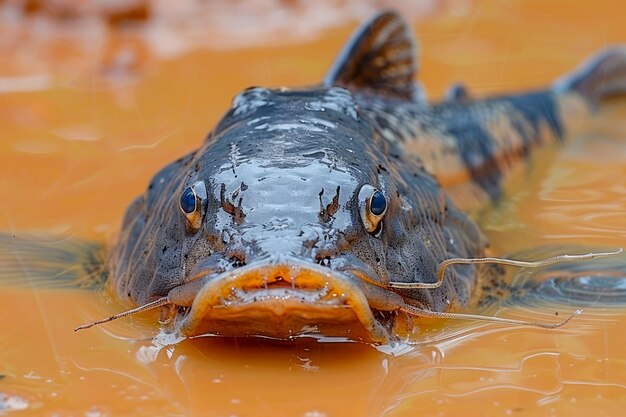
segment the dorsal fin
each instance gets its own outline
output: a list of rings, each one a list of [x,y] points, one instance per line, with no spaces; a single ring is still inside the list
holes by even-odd
[[[345,46],[324,79],[324,85],[328,87],[336,85],[353,90],[368,90],[380,95],[389,96],[409,100],[418,100],[418,89],[413,79],[417,71],[416,44],[415,39],[409,26],[395,11],[383,11],[364,24],[355,32],[350,40]]]

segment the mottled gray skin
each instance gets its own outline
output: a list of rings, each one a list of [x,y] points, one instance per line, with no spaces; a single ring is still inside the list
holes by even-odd
[[[358,269],[384,283],[389,281],[408,282],[435,282],[438,263],[450,257],[480,257],[486,243],[474,223],[451,203],[437,183],[415,159],[403,156],[402,149],[382,136],[368,113],[362,110],[348,90],[334,87],[307,90],[273,91],[261,88],[250,89],[235,98],[233,106],[199,150],[169,165],[154,177],[145,196],[139,197],[128,212],[123,227],[122,244],[115,249],[114,261],[117,292],[139,305],[167,294],[169,290],[185,282],[198,269],[210,267],[222,271],[235,268],[239,261],[249,264],[266,259],[275,254],[289,255],[308,262],[328,264],[331,269]],[[476,280],[473,266],[455,268],[443,286],[434,290],[407,290],[402,293],[421,305],[441,312],[453,301],[468,302]],[[360,220],[357,193],[363,184],[374,185],[387,195],[389,208],[379,237],[366,233]],[[181,190],[199,180],[204,180],[210,195],[203,229],[191,235],[177,205]],[[245,218],[239,223],[221,207],[219,194],[223,183],[228,197],[238,189]],[[320,217],[320,190],[325,190],[321,200],[328,205],[338,188],[340,208],[328,222]]]
[[[110,259],[111,283],[119,297],[137,306],[167,295],[172,289],[192,280],[200,271],[212,271],[214,275],[246,266],[296,258],[300,264],[322,265],[356,280],[374,311],[399,309],[398,293],[406,303],[437,312],[467,306],[488,286],[474,265],[458,265],[448,269],[443,284],[437,289],[392,290],[387,282],[433,283],[441,260],[458,257],[469,258],[484,257],[487,243],[475,223],[457,207],[472,199],[472,203],[496,200],[509,171],[539,145],[562,140],[571,120],[587,113],[599,80],[623,77],[626,59],[623,49],[609,50],[555,88],[523,95],[476,100],[468,96],[432,106],[423,102],[413,80],[417,68],[410,30],[396,14],[389,12],[378,15],[357,32],[320,87],[296,90],[252,88],[235,97],[231,108],[199,149],[167,166],[155,175],[146,193],[135,200],[126,213],[118,243]],[[380,231],[368,233],[359,214],[358,192],[366,183],[384,192],[388,205]],[[206,214],[198,231],[190,229],[178,203],[183,189],[202,180],[207,190]],[[338,208],[331,216],[324,210],[338,194]]]
[[[441,181],[454,198],[451,188],[459,186],[466,192],[472,192],[476,198],[468,204],[464,201],[455,201],[463,207],[475,205],[483,200],[496,201],[501,194],[502,188],[508,176],[508,171],[530,156],[532,149],[549,143],[560,142],[566,137],[566,125],[571,125],[576,116],[587,113],[589,106],[586,99],[574,92],[559,93],[548,89],[542,91],[512,96],[495,97],[479,100],[466,99],[423,106],[375,98],[369,99],[365,109],[373,121],[376,130],[389,141],[399,143],[405,154],[409,154],[430,173]],[[452,176],[456,172],[466,173],[468,178],[462,181],[453,181],[447,185],[446,176]]]

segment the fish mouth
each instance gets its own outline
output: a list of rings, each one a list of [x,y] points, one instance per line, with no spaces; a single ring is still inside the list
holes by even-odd
[[[252,264],[211,277],[198,291],[188,312],[177,324],[178,331],[185,336],[196,336],[208,334],[216,334],[224,336],[262,336],[281,339],[287,339],[299,336],[332,336],[381,343],[389,341],[389,333],[375,318],[358,278],[326,267],[293,260]]]

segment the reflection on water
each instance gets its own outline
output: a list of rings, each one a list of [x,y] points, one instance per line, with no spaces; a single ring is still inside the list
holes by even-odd
[[[533,295],[487,307],[480,313],[520,319],[556,321],[582,305],[586,312],[561,329],[550,330],[461,321],[419,320],[410,343],[377,349],[361,344],[296,340],[288,342],[199,338],[170,345],[168,340],[154,339],[156,316],[149,312],[78,333],[71,331],[76,325],[123,309],[103,293],[41,284],[46,275],[37,263],[17,264],[10,276],[27,275],[33,279],[20,286],[4,285],[0,293],[0,416],[27,407],[17,415],[151,416],[156,415],[414,416],[423,415],[621,415],[626,391],[626,311],[618,305],[624,290],[623,257],[609,261],[548,270],[510,271],[512,282],[545,281]],[[126,206],[159,167],[197,146],[236,93],[250,85],[292,85],[316,83],[348,35],[349,1],[337,21],[313,19],[315,7],[300,12],[259,1],[266,9],[300,18],[287,20],[279,36],[262,37],[231,29],[241,23],[226,18],[192,40],[200,18],[175,36],[158,30],[180,20],[156,21],[115,32],[102,23],[89,27],[82,38],[60,28],[41,11],[12,20],[3,13],[0,64],[0,127],[0,230],[6,233],[38,231],[48,236],[73,236],[67,241],[111,242]],[[482,3],[452,2],[419,2],[424,14],[411,12],[422,43],[422,79],[432,97],[440,96],[449,83],[464,79],[476,95],[546,84],[603,45],[626,40],[624,25],[614,17],[619,2],[572,2]],[[562,148],[542,153],[509,187],[502,203],[478,214],[497,254],[525,253],[540,258],[559,248],[612,248],[626,246],[626,190],[622,180],[626,175],[626,105],[615,102]],[[579,278],[558,287],[552,283],[577,273]],[[77,276],[57,264],[60,278]],[[600,296],[594,301],[580,298],[581,292]],[[317,34],[305,39],[290,29]],[[227,49],[244,42],[257,48]],[[40,33],[18,27],[33,24]],[[93,20],[76,18],[77,27]],[[590,271],[603,280],[588,281]],[[321,32],[307,28],[337,27]]]
[[[531,308],[543,305],[564,306],[593,307],[600,309],[623,309],[626,298],[626,257],[623,254],[599,261],[563,264],[546,267],[541,269],[519,271],[511,281],[512,286],[517,289],[506,303],[509,305],[526,305]],[[592,249],[572,246],[561,247],[551,246],[534,248],[514,254],[515,258],[532,259],[539,257],[553,256],[565,253],[572,254],[592,251]]]

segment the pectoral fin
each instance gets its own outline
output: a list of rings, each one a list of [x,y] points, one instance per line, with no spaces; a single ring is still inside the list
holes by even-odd
[[[18,236],[6,234],[0,234],[0,286],[35,286],[39,288],[71,288],[92,289],[101,287],[106,279],[104,244],[83,241],[77,238],[70,237],[52,238],[48,236]]]

